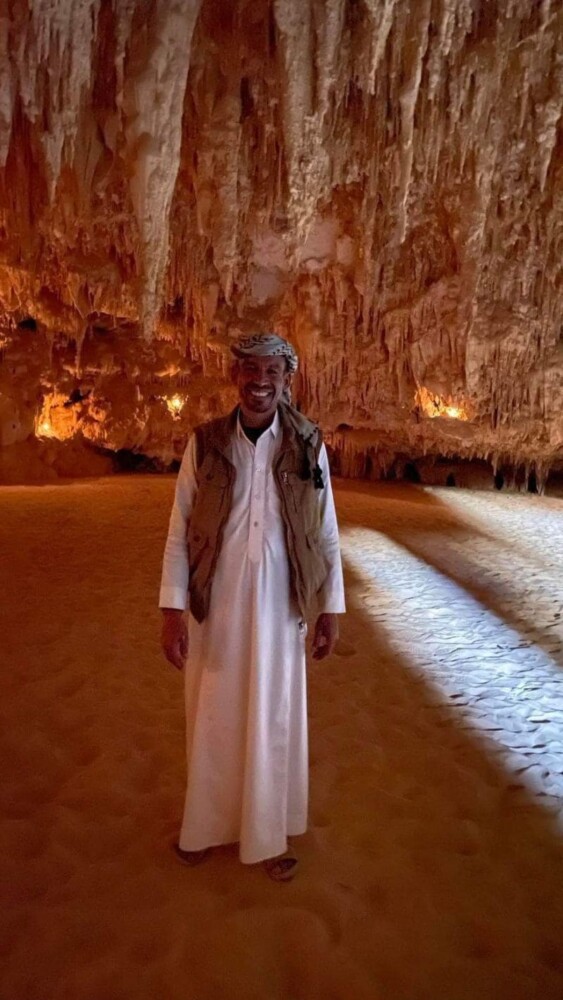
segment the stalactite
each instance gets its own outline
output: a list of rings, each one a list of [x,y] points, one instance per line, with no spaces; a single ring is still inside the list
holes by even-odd
[[[141,71],[125,83],[123,102],[124,133],[134,167],[130,188],[142,240],[141,256],[144,274],[142,309],[146,335],[151,336],[160,303],[160,297],[168,256],[168,219],[179,167],[182,136],[182,118],[189,65],[192,36],[201,0],[155,0],[154,22],[144,26],[146,50]]]
[[[6,11],[0,11],[0,167],[5,167],[10,141],[12,125],[13,101],[14,99],[9,47],[10,27],[10,21]]]
[[[367,42],[369,47],[368,62],[365,83],[367,92],[372,95],[375,93],[375,83],[376,77],[392,27],[394,14],[397,0],[366,0],[366,5],[370,21],[370,30],[367,36]]]
[[[63,0],[55,6],[48,0],[32,0],[28,18],[22,16],[19,26],[21,32],[12,55],[12,73],[17,76],[18,91],[26,116],[33,122],[41,120],[46,124],[40,136],[45,152],[50,190],[54,194],[64,157],[72,161],[83,99],[92,82],[92,53],[100,0]]]
[[[399,181],[397,239],[400,244],[405,238],[408,222],[408,204],[413,164],[414,118],[422,77],[423,63],[427,50],[431,0],[422,0],[417,7],[418,20],[413,40],[409,39],[406,46],[405,65],[410,67],[409,77],[404,81],[398,96],[401,115],[400,142],[400,176]]]

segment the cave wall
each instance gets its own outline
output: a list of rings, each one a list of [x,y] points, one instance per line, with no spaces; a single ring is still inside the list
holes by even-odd
[[[55,470],[88,469],[84,445],[97,472],[104,452],[138,451],[165,465],[180,456],[191,426],[231,406],[228,341],[242,331],[273,328],[296,344],[302,360],[294,394],[302,408],[321,421],[342,474],[385,475],[403,456],[486,460],[531,468],[541,481],[563,462],[563,126],[563,8],[557,0],[121,0],[10,0],[0,15],[0,474],[9,479],[38,461]]]

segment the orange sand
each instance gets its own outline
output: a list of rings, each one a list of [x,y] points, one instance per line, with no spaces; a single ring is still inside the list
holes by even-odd
[[[303,872],[290,886],[270,883],[260,868],[241,867],[234,848],[220,850],[197,871],[178,867],[171,853],[184,795],[182,680],[159,655],[156,601],[160,561],[173,489],[173,479],[132,477],[39,487],[6,487],[0,490],[2,711],[1,852],[6,902],[3,909],[5,955],[1,1000],[474,1000],[560,1000],[563,995],[563,858],[561,849],[563,690],[561,643],[563,502],[535,497],[348,485],[337,490],[347,568],[349,606],[337,654],[329,662],[310,665],[311,765],[311,825],[298,843]]]

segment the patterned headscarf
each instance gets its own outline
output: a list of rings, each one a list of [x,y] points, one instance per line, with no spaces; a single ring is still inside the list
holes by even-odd
[[[232,354],[238,359],[251,356],[282,356],[286,358],[289,373],[294,374],[298,367],[298,357],[292,345],[284,339],[274,334],[261,333],[240,337],[231,347]]]

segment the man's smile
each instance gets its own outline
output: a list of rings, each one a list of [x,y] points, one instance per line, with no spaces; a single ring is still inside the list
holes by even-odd
[[[250,397],[259,400],[265,400],[273,395],[274,390],[270,388],[268,389],[262,389],[247,387],[246,391],[246,395]]]

